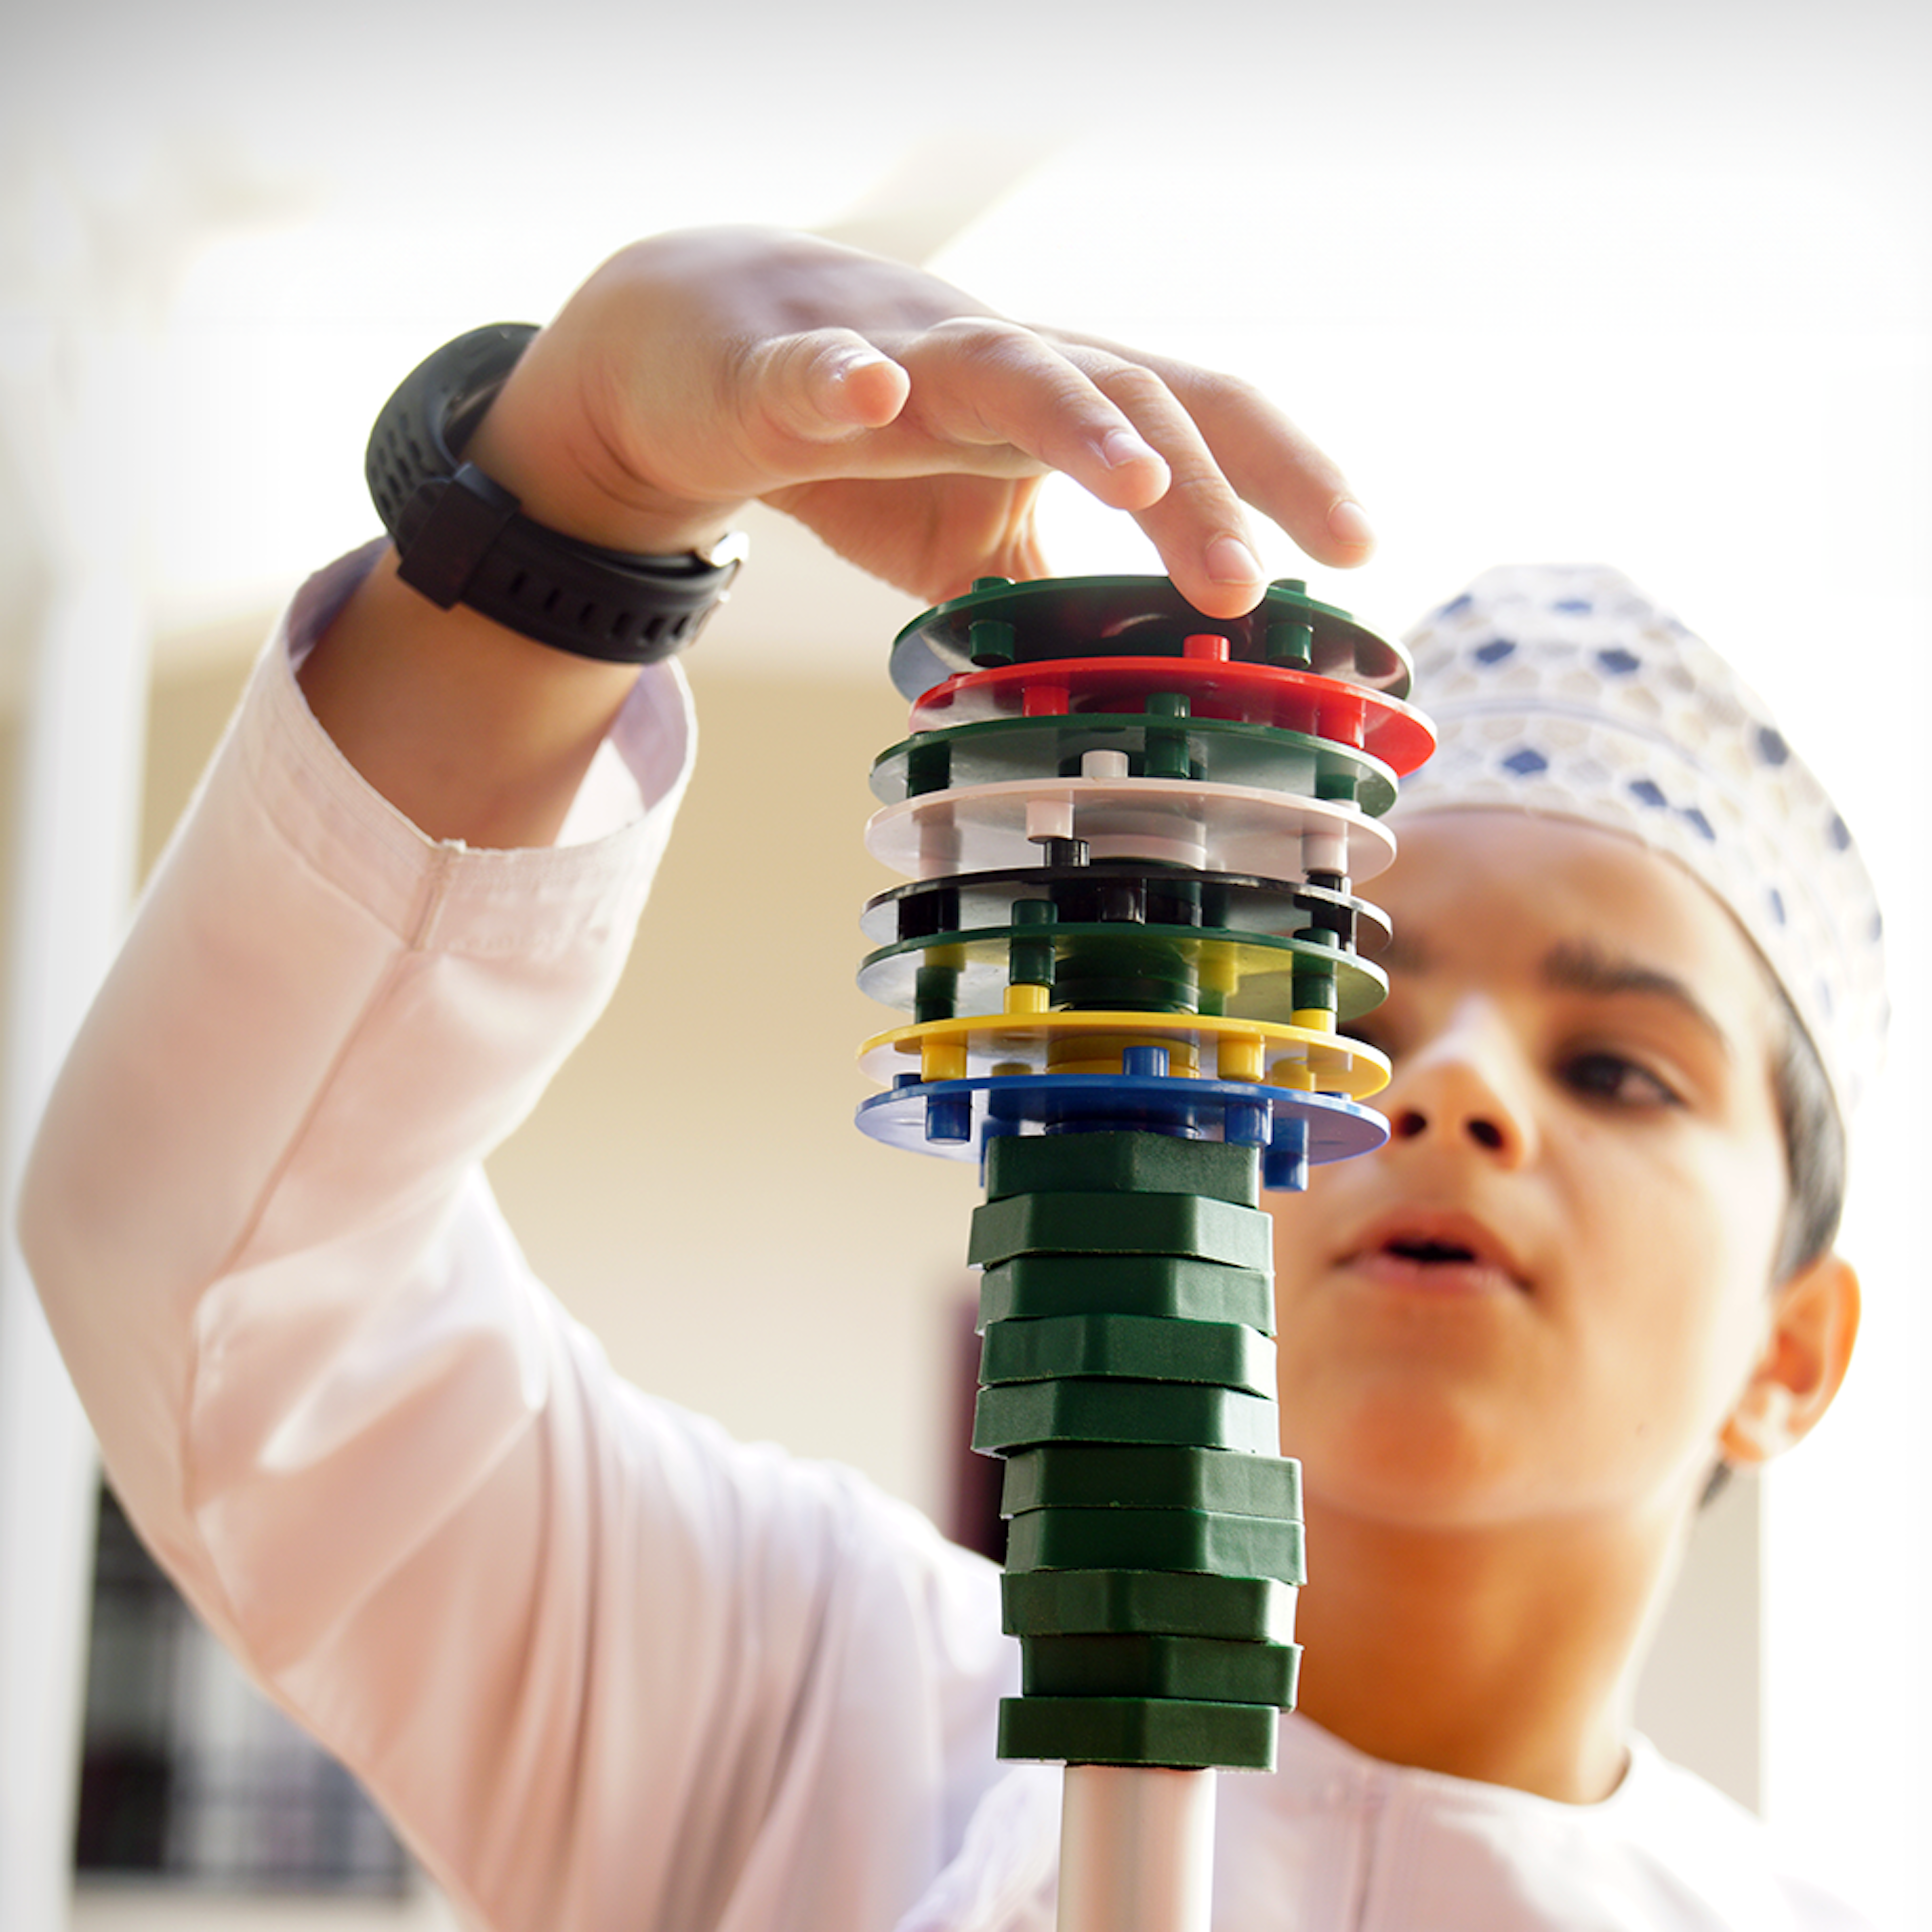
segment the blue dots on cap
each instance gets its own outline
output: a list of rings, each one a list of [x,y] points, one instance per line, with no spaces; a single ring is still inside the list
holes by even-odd
[[[1574,819],[1624,833],[1681,862],[1730,910],[1767,959],[1819,1050],[1841,1108],[1848,1115],[1878,1063],[1888,1004],[1873,887],[1849,827],[1758,694],[1694,633],[1613,569],[1588,564],[1513,566],[1487,572],[1412,634],[1418,700],[1436,722],[1442,748],[1403,788],[1400,816],[1465,805],[1509,806]]]

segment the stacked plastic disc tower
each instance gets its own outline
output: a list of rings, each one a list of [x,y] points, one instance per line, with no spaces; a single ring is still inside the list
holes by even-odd
[[[1000,1754],[1085,1765],[1268,1768],[1296,1682],[1294,1595],[1304,1576],[1298,1466],[1277,1454],[1270,1227],[1261,1190],[1304,1187],[1310,1166],[1380,1145],[1386,1124],[1360,1102],[1386,1082],[1387,1062],[1338,1030],[1384,997],[1382,916],[1353,892],[1394,856],[1381,815],[1433,744],[1426,723],[1403,702],[1409,668],[1402,652],[1286,581],[1241,620],[1205,620],[1161,578],[982,583],[909,626],[893,646],[893,681],[913,702],[910,736],[875,761],[868,849],[910,881],[867,904],[861,987],[910,1020],[866,1042],[862,1064],[886,1088],[860,1109],[863,1128],[889,1143],[982,1161],[987,1202],[975,1212],[969,1258],[983,1269],[975,1448],[1005,1458],[1005,1624],[1022,1642],[1023,1694],[1002,1706]]]

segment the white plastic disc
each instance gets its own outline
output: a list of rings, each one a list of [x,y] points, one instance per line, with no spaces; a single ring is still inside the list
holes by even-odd
[[[1148,859],[1205,870],[1291,878],[1318,870],[1366,880],[1385,869],[1395,854],[1394,835],[1354,806],[1249,788],[1181,780],[1069,778],[1010,782],[929,794],[877,812],[866,829],[867,850],[903,875],[922,879],[1037,862],[1040,850],[1028,842],[1030,808],[1034,824],[1070,817],[1073,836],[1087,842],[1092,859]]]

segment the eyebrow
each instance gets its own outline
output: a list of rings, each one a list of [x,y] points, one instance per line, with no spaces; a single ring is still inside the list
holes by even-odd
[[[1546,987],[1602,998],[1634,995],[1664,1000],[1679,1008],[1729,1054],[1732,1040],[1709,1009],[1682,978],[1634,958],[1613,956],[1592,942],[1565,940],[1554,944],[1540,962],[1538,974]],[[1398,934],[1393,936],[1377,961],[1393,977],[1429,970],[1435,960],[1423,941]]]
[[[1679,977],[1634,959],[1612,956],[1592,943],[1563,940],[1552,946],[1540,961],[1540,975],[1544,983],[1552,988],[1606,998],[1633,995],[1666,1000],[1684,1012],[1729,1053],[1730,1037],[1709,1009]]]

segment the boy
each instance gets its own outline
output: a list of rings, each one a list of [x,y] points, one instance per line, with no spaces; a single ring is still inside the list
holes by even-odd
[[[441,608],[370,552],[326,572],[301,594],[52,1100],[29,1179],[23,1238],[128,1510],[206,1618],[367,1782],[460,1908],[492,1927],[989,1927],[1051,1922],[1055,1774],[994,1761],[992,1712],[1012,1672],[991,1571],[855,1480],[737,1444],[623,1386],[529,1278],[476,1172],[590,1022],[615,976],[685,778],[690,725],[676,674],[554,650],[460,602]],[[1856,1285],[1815,1229],[1774,1254],[1790,1195],[1780,1071],[1817,1043],[1844,1095],[1858,1043],[1745,937],[1718,877],[1647,849],[1592,805],[1574,718],[1548,742],[1499,749],[1515,781],[1540,757],[1568,809],[1554,822],[1449,779],[1385,893],[1406,950],[1380,1033],[1396,1054],[1392,1148],[1281,1214],[1282,1389],[1323,1574],[1303,1617],[1313,1666],[1276,1778],[1226,1780],[1216,1911],[1223,1925],[1814,1926],[1848,1922],[1775,1866],[1750,1823],[1626,1736],[1622,1690],[1700,1490],[1718,1460],[1755,1461],[1804,1432],[1835,1391],[1856,1328]],[[661,238],[607,264],[514,364],[462,455],[518,498],[568,570],[588,544],[702,596],[726,576],[706,555],[749,496],[793,512],[850,559],[931,599],[987,574],[1038,574],[1030,512],[1038,476],[1058,467],[1143,524],[1183,592],[1210,617],[1240,615],[1262,595],[1242,499],[1332,565],[1366,555],[1368,528],[1336,470],[1251,392],[1187,366],[1005,322],[924,274],[799,238],[737,231]],[[1868,952],[1831,969],[1841,1012],[1874,982]]]

